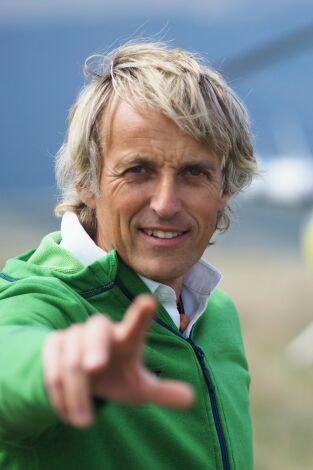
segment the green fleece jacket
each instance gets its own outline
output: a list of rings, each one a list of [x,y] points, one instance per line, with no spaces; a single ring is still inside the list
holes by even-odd
[[[197,398],[193,408],[184,411],[168,410],[154,405],[128,406],[110,402],[100,408],[94,425],[86,430],[78,430],[59,421],[49,402],[43,381],[42,358],[43,343],[50,332],[56,329],[66,328],[75,323],[86,321],[89,316],[102,311],[118,322],[134,297],[148,288],[131,269],[122,263],[115,251],[85,268],[65,250],[59,246],[60,234],[56,233],[44,238],[38,249],[8,261],[0,277],[0,470],[101,470],[175,470],[180,469],[223,470],[227,469],[252,470],[252,437],[249,410],[249,377],[236,310],[229,298],[219,290],[212,295],[205,313],[195,324],[189,340],[182,337],[166,311],[161,306],[148,334],[144,359],[147,367],[163,378],[173,378],[189,382],[195,389]]]

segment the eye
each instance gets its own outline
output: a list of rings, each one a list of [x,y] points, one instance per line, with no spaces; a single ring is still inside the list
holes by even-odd
[[[186,169],[186,173],[189,175],[196,177],[205,175],[205,172],[200,167],[196,166],[191,166],[193,167],[187,167]]]
[[[128,169],[127,172],[135,174],[141,174],[145,173],[146,169],[142,166],[140,165],[136,165],[138,166],[134,166]]]

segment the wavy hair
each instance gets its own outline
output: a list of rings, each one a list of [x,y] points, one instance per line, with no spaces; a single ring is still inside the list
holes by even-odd
[[[98,195],[102,161],[105,157],[105,146],[100,146],[100,121],[104,113],[109,132],[110,119],[116,98],[121,98],[137,109],[142,106],[156,109],[173,121],[183,130],[205,145],[219,156],[223,173],[223,191],[231,196],[241,191],[249,185],[257,169],[253,148],[248,117],[244,107],[234,92],[226,83],[219,73],[207,65],[198,55],[181,49],[171,48],[166,43],[152,42],[132,42],[124,45],[107,54],[90,56],[85,63],[85,71],[89,80],[80,93],[69,114],[67,136],[56,157],[56,175],[62,198],[54,211],[59,215],[68,210],[76,212],[85,228],[93,237],[96,230],[96,220],[95,211],[84,204],[79,195],[79,188],[84,187],[93,194]],[[228,207],[218,216],[217,230],[224,231],[228,228],[230,221],[230,208]]]

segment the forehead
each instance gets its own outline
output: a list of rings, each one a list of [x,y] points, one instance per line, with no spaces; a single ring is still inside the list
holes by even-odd
[[[146,149],[149,153],[158,154],[165,153],[172,156],[177,155],[181,156],[186,154],[190,158],[194,157],[208,159],[215,161],[217,158],[208,147],[208,146],[198,141],[180,128],[170,119],[156,109],[148,108],[144,108],[136,109],[125,101],[119,99],[112,110],[109,123],[106,120],[106,116],[104,115],[101,122],[100,136],[102,145],[106,147],[106,155],[117,150],[125,154],[133,152],[145,153]]]

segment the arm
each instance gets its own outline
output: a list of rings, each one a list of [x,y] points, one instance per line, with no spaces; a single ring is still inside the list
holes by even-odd
[[[141,355],[145,333],[154,315],[155,303],[151,297],[129,310],[121,323],[113,323],[103,315],[95,315],[89,319],[82,305],[77,301],[77,297],[69,298],[69,291],[44,282],[28,283],[21,281],[0,291],[0,437],[10,440],[19,440],[30,437],[34,438],[49,427],[57,423],[60,418],[76,426],[84,427],[90,425],[94,419],[92,405],[94,396],[132,404],[150,401],[167,406],[179,407],[192,401],[190,390],[188,386],[162,383],[142,367]],[[66,295],[67,302],[66,311],[62,310],[62,299]],[[72,311],[70,319],[68,311]]]
[[[57,417],[50,403],[44,384],[44,377],[42,365],[42,351],[46,340],[51,333],[57,329],[67,328],[72,322],[62,307],[60,300],[65,294],[64,289],[58,289],[44,281],[36,282],[20,281],[6,285],[0,291],[0,437],[9,440],[20,440],[30,436],[34,438],[48,427],[57,422]],[[87,316],[75,298],[67,300],[78,321],[83,321]]]

